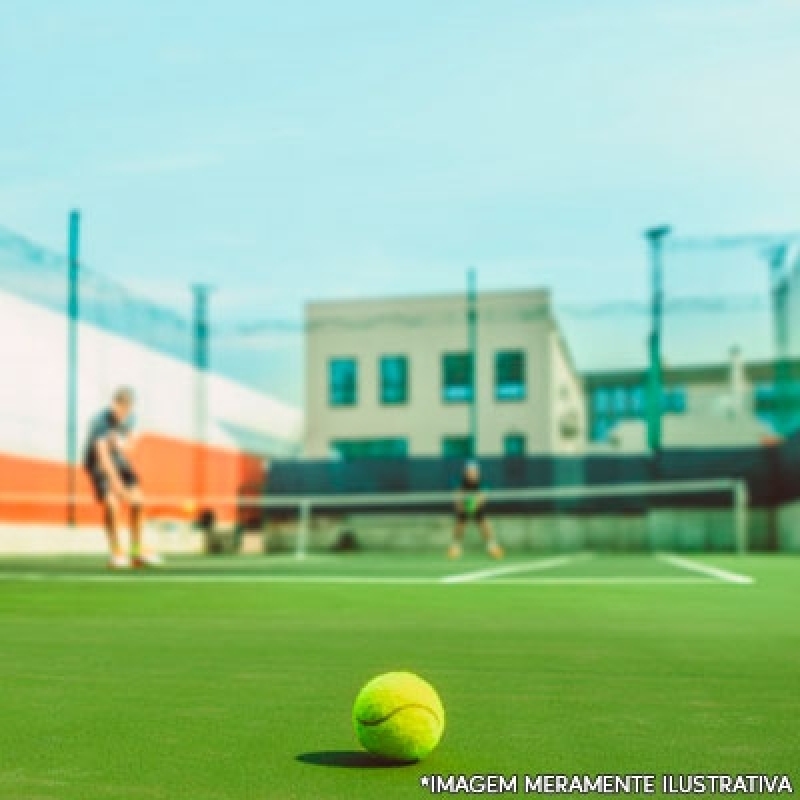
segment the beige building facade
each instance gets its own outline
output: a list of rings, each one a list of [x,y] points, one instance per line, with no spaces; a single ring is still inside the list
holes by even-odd
[[[477,297],[476,339],[474,381],[467,318],[467,298],[462,294],[310,303],[306,309],[306,456],[312,458],[338,457],[347,459],[416,456],[491,456],[581,452],[586,440],[586,409],[582,383],[552,312],[549,292],[542,290],[482,292]],[[477,438],[473,449],[471,415],[474,396]]]
[[[776,362],[745,361],[738,348],[731,348],[728,360],[714,364],[664,368],[663,377],[663,448],[673,449],[758,447],[775,442],[784,426],[796,431],[800,425],[800,361],[792,360],[787,364],[789,381],[786,400],[781,404],[780,390],[776,383]],[[584,378],[589,407],[589,446],[592,451],[640,453],[647,451],[647,373],[645,369],[590,372]]]

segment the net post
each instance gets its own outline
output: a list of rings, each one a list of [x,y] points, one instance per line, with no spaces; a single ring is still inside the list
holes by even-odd
[[[307,554],[311,522],[311,499],[304,499],[300,502],[299,509],[299,525],[297,537],[296,558],[300,560],[304,559]]]
[[[735,542],[736,552],[740,555],[746,554],[748,550],[748,512],[749,500],[747,483],[743,480],[738,480],[733,483],[732,489],[734,508]]]

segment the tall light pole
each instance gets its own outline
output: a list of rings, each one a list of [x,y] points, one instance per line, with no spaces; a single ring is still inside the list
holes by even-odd
[[[774,336],[774,389],[777,415],[776,420],[779,434],[786,435],[791,432],[793,417],[791,382],[790,341],[790,301],[791,279],[788,264],[790,247],[786,244],[773,247],[768,253]]]
[[[647,230],[644,235],[649,244],[651,272],[651,329],[648,342],[648,356],[647,435],[649,449],[653,455],[658,455],[662,447],[663,376],[662,371],[663,284],[663,262],[662,255],[664,238],[670,234],[672,227],[665,225]]]
[[[479,432],[478,411],[478,372],[477,368],[478,352],[478,346],[477,325],[478,321],[476,271],[473,267],[468,270],[467,291],[467,326],[471,389],[469,411],[469,426],[470,456],[475,457],[479,454],[478,439]]]
[[[76,522],[78,397],[78,342],[80,307],[79,303],[80,275],[79,257],[80,243],[80,226],[81,216],[79,210],[74,210],[69,213],[68,224],[68,271],[67,302],[67,409],[66,442],[67,454],[67,525],[74,526]]]
[[[207,472],[208,416],[208,372],[210,365],[210,348],[209,301],[211,286],[198,284],[192,286],[193,300],[193,346],[194,384],[194,412],[195,434],[194,461],[194,491],[196,503],[201,503],[206,492]]]

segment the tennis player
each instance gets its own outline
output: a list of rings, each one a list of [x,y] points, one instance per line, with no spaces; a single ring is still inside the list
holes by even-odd
[[[461,557],[463,550],[463,543],[466,526],[472,520],[478,525],[485,543],[487,552],[492,558],[499,559],[505,555],[502,548],[497,542],[491,525],[486,515],[487,496],[481,485],[480,467],[476,461],[469,461],[464,468],[461,482],[456,494],[454,505],[455,519],[453,539],[447,555],[453,560]]]
[[[143,544],[143,524],[144,520],[143,497],[138,477],[131,463],[130,456],[133,445],[134,408],[135,398],[133,390],[124,386],[114,393],[110,407],[99,413],[92,421],[86,450],[85,465],[97,499],[104,507],[104,521],[110,549],[109,568],[114,569],[142,568],[159,566],[162,562],[158,555],[145,550]],[[130,549],[127,553],[121,543],[119,530],[123,507],[129,508],[130,524]]]

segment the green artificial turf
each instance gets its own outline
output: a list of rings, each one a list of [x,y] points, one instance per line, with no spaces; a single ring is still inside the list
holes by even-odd
[[[261,575],[437,576],[495,566],[476,556],[455,566],[434,558],[357,556],[295,564],[242,559],[176,561],[162,576],[186,575],[185,583],[150,579],[96,582],[81,578],[103,575],[95,560],[0,560],[0,799],[235,800],[246,798],[418,798],[429,796],[418,786],[421,773],[790,773],[800,786],[800,559],[781,556],[696,559],[755,577],[755,584],[705,583],[495,584],[489,579],[464,585],[191,581],[195,575]],[[376,766],[359,754],[350,721],[351,704],[362,683],[382,671],[415,670],[439,688],[447,713],[447,730],[440,748],[425,764],[398,768]],[[645,558],[601,558],[546,572],[546,576],[701,577]]]

